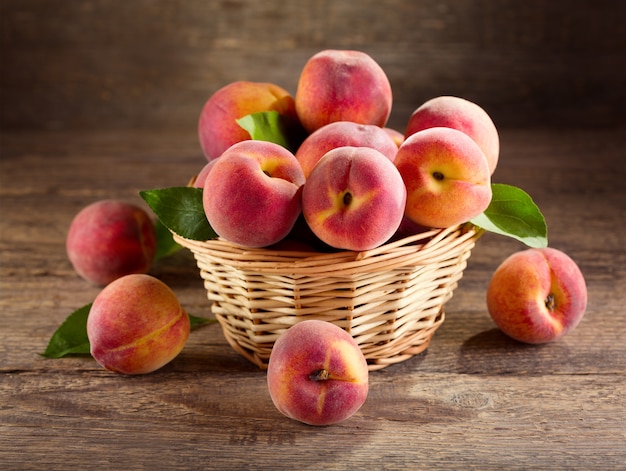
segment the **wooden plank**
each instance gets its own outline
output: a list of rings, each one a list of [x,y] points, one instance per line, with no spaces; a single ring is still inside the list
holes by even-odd
[[[390,124],[403,130],[410,113],[426,99],[443,94],[456,94],[480,102],[501,125],[574,124],[624,122],[626,48],[625,7],[623,2],[574,0],[567,2],[501,2],[453,0],[442,5],[427,1],[317,1],[302,7],[302,3],[246,0],[234,2],[214,0],[200,2],[138,0],[121,4],[114,0],[68,2],[5,0],[0,8],[4,33],[1,37],[4,99],[11,113],[2,113],[1,127],[48,129],[124,129],[130,127],[173,129],[194,128],[203,103],[218,88],[234,80],[272,81],[295,93],[299,73],[307,59],[322,48],[357,49],[370,53],[388,72],[396,103]],[[38,106],[30,106],[25,96]]]
[[[623,416],[614,413],[626,406],[622,377],[614,375],[544,375],[524,376],[431,374],[414,371],[392,376],[382,371],[372,377],[370,394],[364,407],[350,420],[331,428],[315,428],[282,418],[274,408],[266,390],[264,374],[228,372],[216,379],[211,364],[192,375],[166,372],[162,374],[129,379],[105,373],[83,371],[51,377],[43,385],[38,375],[4,375],[1,385],[3,395],[13,398],[0,412],[4,447],[3,460],[9,469],[45,465],[64,468],[79,466],[89,459],[90,468],[120,468],[131,462],[142,468],[188,468],[197,463],[212,469],[279,469],[292,467],[285,459],[297,453],[298,469],[350,469],[366,466],[384,469],[432,468],[526,469],[540,467],[575,469],[620,469],[626,457]]]
[[[538,347],[515,343],[496,330],[487,313],[484,296],[490,275],[502,260],[522,245],[500,236],[485,234],[474,250],[464,277],[447,307],[447,316],[427,351],[410,360],[372,373],[369,400],[355,417],[335,427],[313,428],[283,418],[270,402],[263,372],[231,350],[216,324],[194,331],[180,356],[156,374],[127,378],[103,370],[89,357],[48,360],[39,356],[50,336],[71,311],[91,301],[100,290],[78,279],[65,255],[65,234],[72,217],[83,205],[106,196],[139,201],[136,190],[184,183],[202,164],[193,132],[169,133],[103,131],[98,133],[5,133],[1,135],[0,186],[0,450],[2,469],[63,469],[88,465],[90,469],[281,469],[368,469],[452,468],[471,469],[622,469],[626,458],[625,435],[626,347],[626,280],[625,161],[626,137],[620,128],[600,130],[502,129],[502,159],[494,179],[523,187],[536,199],[548,220],[551,244],[567,251],[579,262],[589,287],[589,309],[578,329],[559,341]],[[209,304],[191,254],[181,252],[155,265],[152,272],[172,287],[190,313],[208,316]]]

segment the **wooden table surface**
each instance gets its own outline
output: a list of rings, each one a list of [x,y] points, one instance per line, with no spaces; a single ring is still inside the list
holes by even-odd
[[[333,427],[312,427],[284,418],[272,405],[262,372],[230,349],[216,324],[194,331],[179,358],[155,373],[131,378],[106,371],[87,356],[52,360],[39,357],[53,332],[71,312],[93,300],[99,290],[78,278],[65,255],[65,237],[71,219],[79,209],[95,200],[114,197],[142,204],[137,190],[184,184],[203,164],[194,132],[169,134],[144,132],[3,134],[1,143],[0,178],[0,469],[432,469],[626,469],[626,137],[623,129],[501,129],[502,157],[493,181],[521,186],[534,197],[547,219],[551,246],[565,251],[578,262],[587,280],[589,295],[588,311],[576,330],[557,342],[540,346],[524,345],[509,339],[496,329],[486,310],[485,293],[491,273],[506,256],[524,248],[516,241],[489,234],[479,240],[460,285],[446,308],[447,316],[427,351],[411,359],[370,374],[370,397],[353,418]],[[183,251],[156,264],[150,272],[170,285],[191,315],[212,316],[192,255]]]

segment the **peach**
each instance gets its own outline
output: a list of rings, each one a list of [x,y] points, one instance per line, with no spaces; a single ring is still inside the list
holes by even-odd
[[[184,347],[190,332],[190,321],[187,314],[170,288],[160,280],[146,274],[132,274],[118,279],[106,286],[96,297],[91,307],[87,321],[87,333],[90,344],[91,355],[102,367],[115,372],[131,375],[150,373],[162,367],[176,357]]]
[[[305,179],[299,163],[292,153],[280,145],[266,141],[248,140],[233,145],[218,159],[206,178],[203,194],[203,202],[204,210],[210,225],[219,236],[231,242],[248,247],[265,247],[277,243],[290,232],[301,212],[301,189]]]
[[[195,178],[193,182],[193,187],[198,188],[204,188],[205,181],[207,176],[211,170],[217,160],[213,159],[204,165],[198,173]]]
[[[418,132],[409,136],[399,148],[394,162],[400,173],[407,189],[407,199],[406,216],[418,225],[435,228],[444,228],[466,222],[483,212],[490,203],[492,194],[489,168],[483,152],[471,138],[462,132],[451,128],[437,127]]]
[[[301,144],[295,154],[303,169],[306,179],[310,174],[313,168],[325,153],[332,149],[345,146],[362,147],[370,147],[379,151],[393,162],[398,148],[392,138],[382,128],[372,125],[367,125],[346,121],[337,121],[323,126],[308,136]]]
[[[312,171],[304,186],[302,198],[302,210],[305,218],[312,231],[325,243],[335,248],[359,251],[372,249],[387,241],[397,230],[402,220],[406,201],[406,190],[399,172],[391,161],[380,152],[371,148],[346,146],[333,149],[325,154]]]
[[[320,426],[339,423],[353,416],[363,406],[368,394],[368,367],[365,357],[353,337],[336,325],[322,320],[306,320],[295,324],[279,336],[271,351],[267,372],[267,382],[271,399],[278,410],[287,417],[307,424]]]
[[[137,273],[145,273],[150,269],[156,252],[157,242],[154,224],[146,211],[139,207],[123,201],[113,200],[101,200],[88,205],[76,214],[70,225],[66,240],[66,251],[73,268],[82,278],[96,285],[105,285],[122,276]]]
[[[448,127],[456,129],[465,133],[473,139],[483,151],[489,164],[490,174],[494,173],[499,157],[500,144],[498,132],[491,118],[485,110],[477,104],[466,99],[454,96],[439,96],[429,100],[416,109],[409,119],[405,133],[405,138],[419,131],[434,127]]]
[[[398,148],[401,144],[402,144],[405,138],[404,134],[397,130],[393,128],[388,127],[384,127],[383,129],[392,139]]]
[[[309,134],[326,124],[337,121],[350,121],[361,124],[370,124],[384,127],[390,115],[392,104],[392,92],[390,83],[384,71],[372,57],[362,51],[329,49],[321,51],[309,58],[303,68],[299,77],[295,98],[296,109],[300,122]]]
[[[205,156],[209,161],[218,157],[228,148],[238,142],[251,139],[250,134],[235,121],[254,112],[275,111],[297,122],[294,99],[290,93],[278,85],[262,82],[237,81],[228,84],[219,89],[206,101],[201,112],[198,125],[198,133],[201,146]]]
[[[551,248],[532,249],[516,252],[505,259],[492,275],[487,292],[487,304],[489,313],[496,324],[505,334],[519,341],[534,344],[546,343],[558,339],[574,329],[584,316],[587,303],[587,290],[583,274],[575,262],[564,252]]]

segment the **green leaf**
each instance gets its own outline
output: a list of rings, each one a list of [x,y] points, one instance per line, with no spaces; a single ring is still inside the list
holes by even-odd
[[[171,231],[162,223],[160,219],[156,219],[155,226],[157,238],[157,250],[155,256],[155,261],[172,255],[182,249],[182,246],[177,243],[173,238]]]
[[[160,220],[167,228],[182,237],[189,239],[202,241],[218,237],[211,227],[204,212],[202,200],[202,189],[190,187],[172,187],[162,189],[144,190],[139,192],[140,196],[144,199]]]
[[[266,111],[247,115],[237,120],[237,123],[248,132],[253,140],[269,141],[281,145],[294,153],[305,138],[305,131],[298,122],[291,118],[274,111]]]
[[[70,355],[90,355],[90,346],[86,328],[87,320],[92,304],[90,303],[72,313],[61,325],[52,336],[46,349],[40,356],[48,358],[60,358]],[[216,323],[217,319],[212,319],[193,316],[188,314],[190,321],[191,329],[195,329],[205,325]]]
[[[80,308],[71,314],[61,325],[55,332],[51,338],[46,349],[41,355],[47,358],[60,358],[69,355],[90,355],[90,347],[88,337],[86,331],[87,318],[92,304],[90,303]]]
[[[546,222],[543,215],[530,196],[522,190],[513,186],[502,184],[492,184],[492,200],[487,209],[480,215],[470,221],[474,225],[491,232],[517,239],[529,247],[539,248],[548,246]]]
[[[194,316],[192,315],[188,315],[190,320],[191,328],[192,329],[193,329],[206,325],[215,323],[219,322],[215,319],[212,319]]]

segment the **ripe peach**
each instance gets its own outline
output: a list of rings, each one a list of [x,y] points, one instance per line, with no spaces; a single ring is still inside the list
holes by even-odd
[[[527,249],[510,255],[495,271],[490,281],[487,292],[487,304],[490,315],[499,328],[507,335],[519,341],[534,344],[545,343],[558,339],[575,328],[585,313],[587,302],[587,290],[583,275],[576,263],[564,252],[550,247],[540,249]]]
[[[198,131],[200,143],[205,156],[209,161],[220,156],[230,146],[238,142],[251,139],[250,134],[235,121],[254,112],[275,111],[297,121],[294,99],[289,92],[275,84],[262,82],[237,81],[226,85],[218,90],[207,100],[201,112],[198,125]]]
[[[112,200],[100,200],[85,207],[72,219],[66,240],[66,251],[69,259],[77,273],[86,280],[97,285],[105,285],[122,276],[135,273],[146,273],[150,268],[156,252],[157,240],[154,225],[147,212],[137,206],[122,201]]]
[[[216,162],[215,158],[204,165],[198,173],[193,183],[193,187],[198,188],[204,188],[205,181],[207,176]]]
[[[392,139],[398,148],[401,144],[402,144],[405,138],[404,134],[397,130],[389,127],[384,127],[383,129]]]
[[[140,273],[119,278],[105,287],[96,297],[91,307],[87,321],[87,332],[92,356],[101,366],[112,371],[124,374],[145,374],[156,370],[168,363],[180,353],[188,338],[190,331],[190,321],[188,315],[181,307],[175,295],[167,285],[151,276]]]
[[[268,364],[267,381],[270,395],[274,404],[281,413],[288,417],[310,425],[330,425],[346,420],[355,414],[366,400],[368,393],[368,368],[366,360],[354,338],[341,328],[329,322],[318,320],[305,320],[294,325],[279,336],[273,347]]]
[[[391,161],[377,150],[365,147],[352,147],[347,146],[333,149],[326,153],[314,168],[304,186],[302,198],[302,210],[305,218],[312,231],[324,242],[335,248],[359,251],[375,248],[389,239],[398,228],[403,217],[406,200],[406,190],[399,172]]]
[[[361,124],[372,124],[383,128],[389,117],[392,105],[392,92],[390,83],[384,71],[374,59],[364,52],[351,50],[330,50],[321,51],[311,57],[305,64],[300,75],[295,96],[296,111],[301,123],[307,132],[311,133],[329,123],[337,121],[350,121]]]
[[[265,141],[247,140],[233,145],[218,159],[206,178],[203,194],[203,204],[205,213],[210,224],[218,235],[231,242],[250,247],[265,247],[276,243],[285,237],[291,230],[301,212],[301,188],[305,180],[300,164],[292,153],[280,145]]]
[[[379,151],[393,162],[398,148],[394,141],[382,128],[372,125],[367,125],[346,121],[337,121],[323,126],[308,136],[302,143],[295,154],[303,169],[306,179],[310,174],[313,168],[325,153],[332,149],[345,146],[362,147],[370,147]]]
[[[424,130],[410,135],[399,148],[394,162],[400,173],[407,188],[407,199],[406,216],[419,225],[436,228],[444,228],[465,222],[482,213],[490,203],[492,194],[489,168],[483,152],[471,138],[462,132],[451,128],[439,127]]]
[[[494,173],[499,157],[500,144],[498,132],[491,118],[485,110],[477,104],[466,99],[454,96],[439,96],[429,100],[416,109],[409,119],[405,134],[405,138],[419,131],[434,127],[447,127],[456,129],[465,133],[473,139],[483,151],[489,164],[490,174]]]

